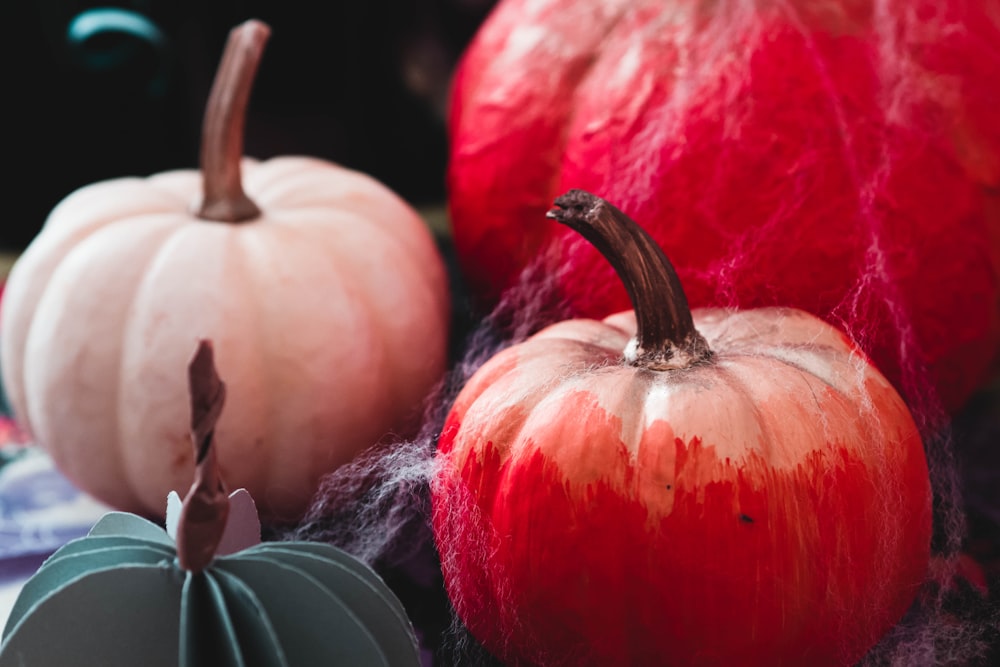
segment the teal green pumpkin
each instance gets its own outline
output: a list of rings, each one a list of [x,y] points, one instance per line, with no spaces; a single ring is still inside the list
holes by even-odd
[[[227,495],[220,479],[211,442],[225,393],[213,367],[211,346],[203,341],[189,369],[192,398],[192,433],[198,460],[195,481],[182,504],[170,498],[166,529],[133,514],[108,512],[85,537],[69,542],[53,554],[25,584],[9,616],[0,645],[0,667],[51,667],[59,665],[199,667],[414,666],[421,664],[414,630],[400,601],[372,569],[346,552],[326,544],[307,542],[260,542],[260,525],[252,499],[244,489]]]
[[[199,574],[179,567],[174,543],[162,528],[134,515],[112,512],[97,523],[89,535],[67,544],[48,559],[22,589],[4,631],[0,662],[1,666],[101,665],[107,667],[120,665],[233,667],[329,665],[419,665],[419,655],[412,627],[399,600],[372,569],[340,549],[324,544],[304,542],[261,543],[231,555],[217,557]]]

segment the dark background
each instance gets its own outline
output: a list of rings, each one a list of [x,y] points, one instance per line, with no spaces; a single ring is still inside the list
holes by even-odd
[[[65,0],[7,0],[0,11],[4,35],[2,42],[6,162],[14,174],[0,236],[0,251],[19,252],[34,238],[52,207],[77,187],[100,180],[196,166],[203,108],[229,30],[249,17],[263,20],[273,28],[252,94],[246,128],[245,153],[262,159],[281,154],[305,154],[325,158],[371,174],[417,206],[443,202],[446,155],[444,109],[451,69],[495,0],[357,0],[353,2],[312,0],[248,1],[140,0],[100,3]],[[149,37],[138,37],[112,25],[119,19],[146,21]],[[95,13],[99,8],[118,9],[119,15]]]

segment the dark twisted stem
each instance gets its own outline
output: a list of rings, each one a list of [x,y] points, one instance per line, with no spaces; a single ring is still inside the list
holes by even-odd
[[[607,259],[623,283],[635,311],[637,322],[637,348],[630,362],[656,371],[687,367],[712,357],[706,341],[695,328],[691,312],[680,281],[672,265],[660,247],[645,230],[619,209],[603,199],[583,190],[571,190],[555,200],[555,207],[546,215],[579,233]]]

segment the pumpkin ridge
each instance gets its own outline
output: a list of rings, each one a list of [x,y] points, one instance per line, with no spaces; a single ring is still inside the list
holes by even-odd
[[[101,552],[111,552],[124,547],[128,551],[157,553],[164,560],[172,560],[175,554],[173,549],[161,543],[138,537],[110,535],[96,536],[87,535],[86,537],[77,538],[68,542],[45,560],[39,570],[48,568],[64,559],[69,559]]]
[[[278,156],[258,164],[246,174],[247,187],[253,189],[256,199],[266,208],[293,209],[318,208],[328,215],[332,212],[352,215],[370,224],[374,222],[391,229],[397,216],[414,216],[415,211],[410,204],[397,193],[370,175],[348,169],[342,165],[307,156]],[[393,208],[391,216],[384,213],[387,203]],[[383,214],[373,215],[373,209],[381,209]]]
[[[378,600],[383,610],[388,610],[397,628],[408,634],[412,634],[412,625],[404,607],[382,578],[360,560],[345,559],[342,552],[328,544],[300,542],[292,543],[276,541],[278,542],[260,543],[242,554],[254,553],[300,561],[300,562],[326,566],[326,569],[335,569],[338,573],[346,576],[356,588],[351,597],[355,595]],[[366,612],[362,619],[360,610],[356,615],[369,632],[382,635],[383,627]],[[346,587],[341,589],[340,582],[329,581],[332,590],[334,584],[351,608],[363,610],[363,606],[357,604],[345,594]],[[379,646],[383,646],[383,641],[378,641]],[[316,547],[330,547],[325,549]]]
[[[480,155],[495,151],[482,144],[484,140],[496,144],[507,144],[510,140],[498,132],[483,132],[478,128],[468,128],[468,119],[479,113],[479,109],[462,108],[459,94],[451,95],[448,111],[449,134],[453,136],[462,128],[462,134],[474,136],[465,146],[453,140],[446,177],[449,189],[453,189],[464,174],[456,165],[470,159],[475,162]],[[470,63],[467,55],[461,59],[453,77],[453,87],[469,87],[469,91],[489,89],[497,82],[510,81],[510,77],[505,77],[493,60],[488,63]],[[526,206],[522,203],[516,204],[512,212],[521,222],[534,219],[536,214],[544,214],[545,208],[558,192],[560,181],[559,157],[555,157],[543,178],[529,184],[533,193],[531,211],[525,214]],[[517,257],[519,262],[528,262],[550,243],[554,232],[535,225],[527,225],[520,231],[520,238],[516,244],[507,243],[505,239],[498,239],[504,246],[503,250]],[[574,74],[558,86],[562,90],[570,89],[575,97],[580,78],[592,69],[598,58],[592,52],[587,58],[581,53]],[[468,226],[453,227],[456,245],[461,248],[485,248],[491,239],[485,239]],[[502,5],[486,21],[487,25],[512,21],[504,12],[511,13],[512,7]],[[479,273],[469,262],[473,256],[461,251],[459,257],[466,274],[476,281]],[[532,15],[520,18],[517,23],[529,26],[545,26],[546,17]],[[536,134],[540,123],[536,122],[530,127],[518,127],[515,140],[524,142],[524,135]],[[552,140],[564,146],[569,136],[566,123],[558,123],[558,133]],[[628,9],[625,2],[619,2],[608,22],[612,24],[617,23]],[[602,26],[599,37],[593,38],[591,51],[599,48],[611,30]],[[508,283],[516,282],[518,272],[503,270]],[[566,103],[564,117],[575,114],[576,104]],[[474,65],[488,74],[477,73],[476,78],[469,83]],[[537,151],[538,145],[533,143],[524,150]],[[449,210],[454,210],[456,203],[453,199],[449,204]],[[483,214],[482,210],[472,210],[472,216]],[[481,252],[476,261],[484,260]],[[466,54],[472,53],[474,49],[467,49]],[[463,203],[464,208],[470,208],[468,203]]]
[[[35,246],[50,244],[66,244],[75,245],[82,237],[74,236],[80,231],[92,227],[96,229],[115,221],[171,212],[170,201],[161,201],[159,197],[169,197],[171,201],[176,197],[164,188],[152,186],[147,178],[131,176],[88,184],[69,194],[52,209],[43,226],[46,234],[40,234],[24,252]],[[141,197],[135,197],[136,189],[142,190]],[[68,235],[73,235],[76,240],[70,241]],[[80,210],[87,211],[85,215],[80,214]],[[111,207],[105,211],[108,201]]]
[[[26,399],[28,378],[26,355],[30,341],[34,338],[32,331],[36,325],[39,306],[43,301],[63,263],[77,249],[78,245],[115,222],[115,216],[99,215],[82,224],[76,224],[60,236],[42,237],[46,244],[32,243],[19,257],[9,274],[3,299],[0,304],[6,324],[4,330],[3,358],[0,367],[3,373],[5,390],[17,418],[29,433],[33,433],[32,404]],[[57,211],[67,211],[71,208],[63,204],[56,207],[45,226],[59,227],[49,223],[66,219],[67,224],[76,222],[70,214],[56,216]],[[95,193],[98,199],[110,182],[96,183],[84,188],[86,196]],[[126,189],[142,181],[138,178],[131,178]],[[14,316],[25,321],[15,325],[10,324]]]
[[[261,241],[264,236],[276,233],[277,226],[267,225],[256,229],[254,234],[242,236],[238,251],[242,283],[254,285],[256,294],[265,294],[268,284],[286,270],[296,272],[301,268],[302,254],[289,252],[289,239],[294,238],[310,251],[310,256],[331,278],[323,281],[330,293],[335,283],[340,296],[327,299],[328,307],[348,311],[352,337],[362,332],[367,356],[374,362],[374,349],[384,350],[389,346],[383,329],[373,316],[362,289],[356,282],[345,277],[349,274],[337,260],[349,256],[347,244],[341,245],[328,234],[317,234],[315,227],[285,225],[279,231],[286,240],[283,245]],[[330,401],[337,400],[333,386],[341,369],[327,365],[321,369],[312,357],[314,350],[295,350],[296,357],[289,357],[289,349],[280,342],[283,332],[263,324],[285,312],[285,302],[253,298],[246,301],[258,326],[254,327],[260,340],[270,342],[251,346],[257,354],[259,368],[264,369],[262,383],[271,392],[290,388],[287,373],[278,372],[293,363],[302,366],[306,374],[327,376],[325,386],[330,387]],[[335,442],[331,442],[306,450],[300,448],[294,461],[289,461],[283,447],[266,448],[269,465],[257,467],[258,472],[272,480],[275,489],[290,489],[305,470],[329,470],[345,461],[346,450],[334,448]],[[266,430],[257,436],[262,442],[275,442],[275,433],[280,430],[282,415],[275,411],[274,401],[267,401]],[[386,386],[384,379],[389,373],[390,360],[383,353],[377,369],[373,362],[365,371],[372,386]],[[319,430],[316,414],[309,414],[303,422],[303,429]],[[384,405],[388,400],[384,392],[378,392],[370,397]],[[338,423],[346,423],[356,419],[353,414],[337,416]],[[369,402],[367,412],[377,412],[382,409]],[[365,447],[384,434],[379,433],[371,436]],[[251,270],[261,266],[269,266],[269,271]],[[316,483],[322,474],[316,474],[309,482]],[[288,263],[293,257],[299,259],[295,265]],[[316,439],[311,431],[308,437]]]
[[[586,85],[587,80],[606,55],[608,49],[599,47],[594,49],[594,59],[588,68],[587,75],[573,82],[571,95],[574,101],[571,114],[561,125],[563,132],[557,152],[561,157],[561,161],[552,169],[552,176],[557,188],[550,191],[549,201],[568,187],[577,187],[575,183],[567,182],[566,173],[572,173],[572,161],[576,156],[569,154],[566,150],[572,133],[576,129],[576,119],[588,105],[579,103],[585,94],[591,94]],[[649,89],[642,90],[645,96],[635,113],[631,114],[627,126],[635,127],[645,115],[644,110],[654,113],[659,111],[655,97],[651,95]],[[635,15],[644,12],[649,4],[643,5],[636,7],[624,7],[622,12],[609,25],[600,44],[609,44],[609,39],[626,19],[630,9]],[[659,25],[654,21],[638,26],[645,32],[653,33]],[[633,24],[624,27],[630,31],[637,27]],[[570,236],[567,240],[570,244],[578,241]],[[666,22],[672,25],[676,23],[676,18]],[[614,178],[616,174],[607,174],[605,178]],[[629,130],[623,134],[630,137],[633,133]],[[662,75],[660,81],[665,80],[668,75]],[[644,43],[644,39],[638,39],[636,43]],[[587,133],[587,129],[581,128],[581,133]],[[676,82],[676,77],[672,77],[671,81]]]
[[[110,284],[108,279],[99,280],[103,273],[102,264],[78,259],[100,251],[109,256],[111,261],[135,264],[139,258],[143,261],[141,267],[132,270],[132,274],[141,278],[158,253],[162,243],[181,228],[168,215],[157,213],[121,219],[108,219],[74,244],[55,264],[33,313],[27,340],[41,340],[36,328],[46,319],[38,317],[48,293],[67,279],[63,275],[68,269],[73,271],[74,282],[89,285],[92,294],[96,295],[109,288],[120,290],[125,282]],[[113,505],[135,508],[136,487],[127,473],[125,445],[121,440],[120,421],[124,414],[117,410],[111,415],[102,410],[91,419],[101,419],[114,451],[101,457],[100,465],[110,467],[114,472],[108,472],[101,487],[88,489],[98,498]],[[56,463],[75,482],[77,466],[66,462],[83,453],[47,437],[46,428],[41,427],[36,434],[40,442]],[[108,353],[103,360],[112,367],[102,366],[99,370],[102,376],[115,379],[107,388],[100,391],[106,405],[117,405],[122,392],[120,377],[124,365],[121,354]],[[137,293],[137,285],[133,282],[125,292],[131,295],[112,313],[119,322],[128,322]],[[44,423],[37,413],[43,414],[51,408],[38,399],[27,404],[28,424]],[[36,357],[27,353],[30,348],[26,345],[24,380],[26,393],[37,393],[28,364]],[[106,328],[109,337],[115,340],[109,347],[120,348],[126,338],[125,330],[117,325]],[[49,395],[53,389],[45,379],[44,395]],[[125,238],[121,230],[127,227],[129,236]],[[141,255],[135,246],[145,246]],[[95,463],[88,461],[87,466],[93,467]]]
[[[344,207],[331,216],[328,209],[324,211],[326,219],[322,224],[306,217],[300,218],[294,216],[310,211],[313,207],[295,207],[294,214],[290,211],[280,216],[275,216],[275,221],[288,229],[294,229],[302,233],[309,242],[315,242],[320,235],[315,234],[316,229],[325,227],[328,220],[343,228],[367,226],[365,233],[377,235],[377,243],[382,247],[390,246],[395,250],[393,267],[405,267],[405,273],[418,280],[429,294],[437,291],[435,283],[446,279],[443,274],[430,275],[427,271],[418,271],[422,267],[420,259],[428,249],[423,243],[418,244],[413,238],[398,233],[397,220],[385,220],[382,216],[364,217],[361,212]],[[323,235],[318,240],[326,243],[331,256],[355,269],[361,269],[372,259],[354,251],[339,239],[331,239],[329,235]],[[424,221],[417,216],[416,221],[423,225]],[[316,210],[321,210],[318,204]]]
[[[850,399],[851,395],[844,387],[840,386],[832,379],[813,372],[808,368],[789,358],[772,354],[773,349],[765,353],[768,359],[775,361],[797,372],[806,378],[813,378],[823,383],[824,387],[837,394],[845,399]],[[859,365],[858,372],[860,377],[858,378],[859,386],[864,379],[864,368]],[[817,406],[820,405],[819,399],[815,395],[815,389],[813,393]],[[868,408],[867,401],[861,402]]]
[[[268,334],[273,333],[264,314],[265,300],[258,298],[244,298],[241,306],[250,316],[252,334],[248,331],[241,331],[240,335],[245,338],[243,347],[253,358],[255,393],[271,397],[283,385],[277,380],[276,369],[281,367],[280,360],[273,357],[283,346],[267,343]],[[244,485],[264,489],[266,478],[291,473],[292,478],[296,476],[295,471],[288,468],[284,448],[261,446],[266,443],[277,443],[276,433],[279,407],[274,400],[263,400],[258,406],[257,423],[261,430],[252,434],[251,456],[264,458],[268,463],[263,466],[251,466],[240,474]],[[265,265],[251,247],[267,231],[267,227],[255,227],[253,233],[239,234],[235,244],[233,261],[239,275],[234,284],[251,285],[253,294],[261,294],[262,283],[271,277],[271,272],[251,269]],[[242,457],[235,448],[226,446],[224,439],[215,445],[219,455],[219,467],[222,472],[227,468],[243,467],[239,462]],[[281,261],[283,254],[276,244],[259,243],[259,247],[269,254],[273,251],[276,255],[267,266]],[[222,455],[224,451],[236,454],[234,461],[228,461]],[[246,431],[245,423],[233,428]],[[231,479],[236,476],[223,473],[223,477]],[[262,495],[262,500],[271,500]]]
[[[801,461],[788,461],[778,464],[779,459],[775,450],[775,445],[781,441],[769,420],[765,418],[762,406],[763,400],[748,382],[749,378],[741,376],[734,371],[732,367],[717,363],[714,368],[718,374],[718,378],[744,399],[744,405],[749,408],[754,417],[754,422],[760,430],[760,436],[756,447],[751,446],[748,451],[780,470],[794,468],[801,465]],[[804,382],[808,383],[808,377],[813,377],[796,367],[790,366],[804,377]],[[820,405],[818,399],[813,395],[818,409]],[[769,361],[773,358],[768,355],[764,357]],[[741,364],[739,360],[734,360],[733,364]],[[822,415],[824,411],[817,410]]]
[[[583,88],[582,84],[593,72],[603,52],[599,45],[591,55],[587,58],[578,75],[569,87],[571,102],[567,105],[568,113],[559,125],[560,132],[555,144],[560,148],[556,154],[562,155],[565,161],[565,149],[569,142],[570,131],[575,125],[575,121],[580,111],[579,99]],[[542,201],[543,205],[553,200],[564,188],[562,184],[564,165],[556,163],[550,171],[549,183]],[[613,28],[625,13],[624,6],[622,12],[611,23],[605,31],[603,37],[598,41],[598,45],[604,43],[605,38],[613,32]],[[551,241],[555,231],[550,231],[539,244],[542,248]]]
[[[120,399],[135,382],[128,375],[133,371],[130,360],[141,357],[150,340],[138,332],[153,329],[145,318],[150,315],[139,306],[156,301],[148,296],[147,290],[159,289],[164,277],[157,268],[175,263],[169,258],[176,253],[181,253],[189,238],[199,233],[198,226],[186,221],[178,224],[161,238],[150,255],[146,257],[140,272],[141,279],[134,285],[123,309],[122,325],[115,329],[121,332],[117,347],[119,351],[114,357],[115,368],[107,375],[115,380],[111,384],[115,405],[120,404]],[[118,462],[123,472],[120,482],[125,485],[132,500],[122,508],[137,509],[144,515],[155,516],[163,512],[162,497],[158,489],[150,489],[146,483],[150,471],[164,467],[165,459],[176,469],[181,461],[191,460],[191,448],[188,433],[182,430],[173,443],[177,450],[173,453],[164,455],[160,452],[148,452],[144,446],[142,430],[133,425],[135,417],[126,407],[115,412],[115,436],[108,445],[115,448],[113,458]],[[209,333],[196,331],[191,340]],[[203,322],[192,323],[195,329],[204,326]],[[178,477],[171,471],[164,471],[172,478]]]
[[[298,567],[282,560],[264,558],[246,553],[234,555],[224,561],[217,564],[215,568],[235,577],[249,587],[247,579],[259,573],[252,570],[246,570],[243,566],[248,565],[255,569],[264,566],[279,570],[290,579],[294,577],[306,582],[311,590],[318,592],[327,603],[326,613],[329,614],[331,608],[339,610],[353,625],[355,632],[365,637],[367,648],[374,651],[381,659],[379,664],[384,665],[389,664],[382,648],[358,615],[337,595],[326,587],[320,580]],[[281,629],[275,628],[280,636]]]
[[[211,656],[211,667],[247,667],[232,617],[219,582],[209,571],[193,572],[182,568],[184,575],[181,591],[179,645],[187,649],[179,657],[179,667],[208,667],[204,655]],[[197,646],[202,646],[202,651],[190,651]],[[211,610],[206,615],[205,608]]]
[[[592,485],[604,483],[619,490],[629,488],[629,480],[618,476],[620,471],[616,465],[621,457],[632,462],[638,455],[638,441],[630,441],[626,435],[626,419],[618,409],[625,400],[624,394],[632,388],[632,382],[619,383],[609,391],[605,382],[594,383],[586,376],[579,376],[549,388],[542,399],[529,411],[515,438],[509,445],[510,455],[501,459],[502,469],[522,464],[534,457],[541,456],[562,478],[573,481],[581,492]],[[608,440],[614,441],[617,446],[614,458],[601,457],[603,443]],[[578,413],[587,419],[583,422],[575,419],[565,419],[566,415]],[[634,406],[623,412],[631,416],[642,417]]]
[[[300,176],[314,169],[321,168],[326,166],[322,161],[306,155],[281,155],[253,165],[252,168],[245,169],[244,182],[247,189],[253,192],[255,201],[262,207],[264,213],[274,206],[275,199],[280,199],[280,189],[289,179],[293,181]]]
[[[493,389],[499,385],[499,380],[487,388],[471,402],[460,419],[460,423],[475,422],[480,411],[489,413],[502,412],[503,431],[498,434],[494,428],[485,447],[499,460],[506,462],[515,457],[520,451],[521,434],[536,405],[544,398],[544,392],[533,392],[516,402],[504,403],[498,406],[492,403],[494,393],[503,393],[502,389]],[[453,437],[449,442],[450,448],[445,455],[452,460],[460,456],[462,460],[461,464],[454,466],[459,469],[469,465],[470,459],[481,459],[485,454],[476,452],[478,444],[467,434],[461,439]],[[457,422],[453,427],[456,435],[460,427]]]
[[[428,272],[421,260],[436,251],[428,233],[419,239],[410,235],[401,233],[411,222],[398,219],[387,220],[383,215],[366,215],[363,211],[352,208],[345,202],[337,201],[338,209],[331,212],[330,203],[313,202],[308,205],[287,204],[280,210],[275,207],[267,213],[269,223],[302,232],[310,242],[327,242],[332,256],[355,267],[369,260],[363,253],[352,252],[349,244],[331,239],[329,234],[316,234],[332,225],[345,229],[363,229],[376,235],[378,243],[384,247],[388,244],[397,248],[396,266],[405,266],[412,281],[415,277],[430,295],[439,292],[439,283],[446,283],[447,277],[443,271]],[[413,223],[426,227],[424,219],[405,210],[400,210],[400,216],[414,215]],[[308,216],[311,211],[322,213],[323,222]]]
[[[251,637],[258,640],[262,634],[265,638],[263,650],[269,651],[268,659],[276,663],[278,667],[290,667],[277,632],[271,619],[267,606],[263,603],[250,586],[239,577],[226,571],[213,562],[208,571],[216,580],[220,587],[224,601],[229,609],[231,615],[240,608],[240,604],[235,602],[236,597],[242,598],[255,612],[251,618],[256,627],[251,627]],[[236,632],[241,635],[240,630],[239,625]],[[225,556],[220,559],[230,558],[233,556]],[[253,630],[262,631],[258,634]]]
[[[590,375],[591,381],[599,386],[611,388],[610,400],[606,403],[598,396],[598,405],[609,415],[614,415],[619,422],[618,436],[632,463],[637,460],[643,432],[647,429],[646,418],[646,403],[651,395],[651,388],[658,383],[659,372],[630,366],[621,362],[616,365],[608,365],[595,370],[594,374]],[[623,373],[628,373],[627,379],[618,376]],[[612,390],[610,383],[617,385]],[[585,385],[588,380],[581,378]],[[639,479],[633,480],[637,485]]]

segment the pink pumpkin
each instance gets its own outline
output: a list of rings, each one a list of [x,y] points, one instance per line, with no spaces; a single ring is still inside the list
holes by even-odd
[[[449,202],[456,246],[468,280],[488,305],[541,253],[554,247],[560,264],[559,289],[580,315],[600,317],[629,306],[627,296],[597,252],[564,232],[536,224],[554,196],[570,188],[584,188],[611,200],[642,223],[673,259],[693,306],[792,306],[846,327],[911,402],[959,407],[987,375],[1000,347],[1000,133],[1000,3],[995,0],[869,0],[710,2],[699,0],[501,0],[468,49],[454,80],[450,122]]]
[[[14,265],[2,303],[2,375],[16,416],[67,475],[85,490],[118,508],[154,516],[163,515],[165,494],[188,487],[195,464],[185,431],[187,384],[182,370],[197,339],[213,339],[234,407],[221,418],[217,432],[220,466],[231,486],[248,488],[268,519],[295,519],[306,509],[319,479],[391,431],[405,431],[420,418],[423,400],[445,369],[450,302],[444,266],[429,229],[414,210],[382,184],[365,175],[315,158],[241,159],[244,116],[253,78],[269,29],[252,20],[233,31],[206,112],[201,171],[185,170],[91,184],[69,195],[52,212],[43,229]]]

